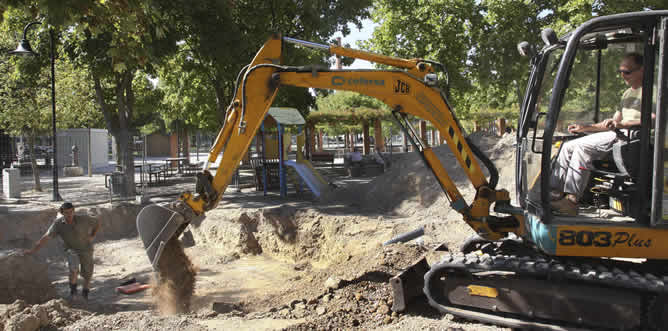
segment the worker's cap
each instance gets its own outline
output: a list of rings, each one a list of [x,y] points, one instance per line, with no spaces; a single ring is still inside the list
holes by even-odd
[[[60,209],[63,210],[70,209],[74,208],[74,205],[70,202],[65,202],[61,205]]]

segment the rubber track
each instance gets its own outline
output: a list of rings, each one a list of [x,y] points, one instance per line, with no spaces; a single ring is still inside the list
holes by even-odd
[[[439,263],[432,266],[429,272],[425,273],[425,280],[439,274],[439,270],[446,268],[464,270],[470,273],[493,271],[513,272],[520,276],[529,277],[540,280],[572,280],[599,286],[603,285],[615,288],[622,288],[645,292],[649,295],[668,292],[668,276],[642,272],[637,269],[643,269],[641,264],[623,261],[609,260],[601,260],[582,262],[574,258],[567,258],[559,257],[551,258],[523,256],[478,254],[474,252],[466,255],[460,253],[446,254]],[[434,295],[428,292],[427,284],[435,280],[425,281],[424,292],[432,306],[440,310],[449,305],[442,305],[434,300]],[[618,266],[605,266],[610,264]]]

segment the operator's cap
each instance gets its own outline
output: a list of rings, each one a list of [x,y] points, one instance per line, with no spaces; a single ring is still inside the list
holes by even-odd
[[[60,207],[61,210],[70,209],[74,208],[74,205],[70,202],[64,202]]]

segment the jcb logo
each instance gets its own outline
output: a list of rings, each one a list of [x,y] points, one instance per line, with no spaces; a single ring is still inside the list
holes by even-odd
[[[394,91],[395,93],[408,94],[410,90],[410,86],[407,83],[400,80],[396,80],[394,86]]]

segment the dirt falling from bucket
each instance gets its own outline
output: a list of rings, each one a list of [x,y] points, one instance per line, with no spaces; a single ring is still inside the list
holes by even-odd
[[[160,259],[158,266],[158,274],[159,279],[154,279],[153,296],[158,310],[163,314],[170,315],[174,314],[187,313],[190,308],[191,299],[194,293],[195,283],[195,278],[197,271],[195,267],[185,253],[182,244],[177,238],[173,237],[166,245]]]

